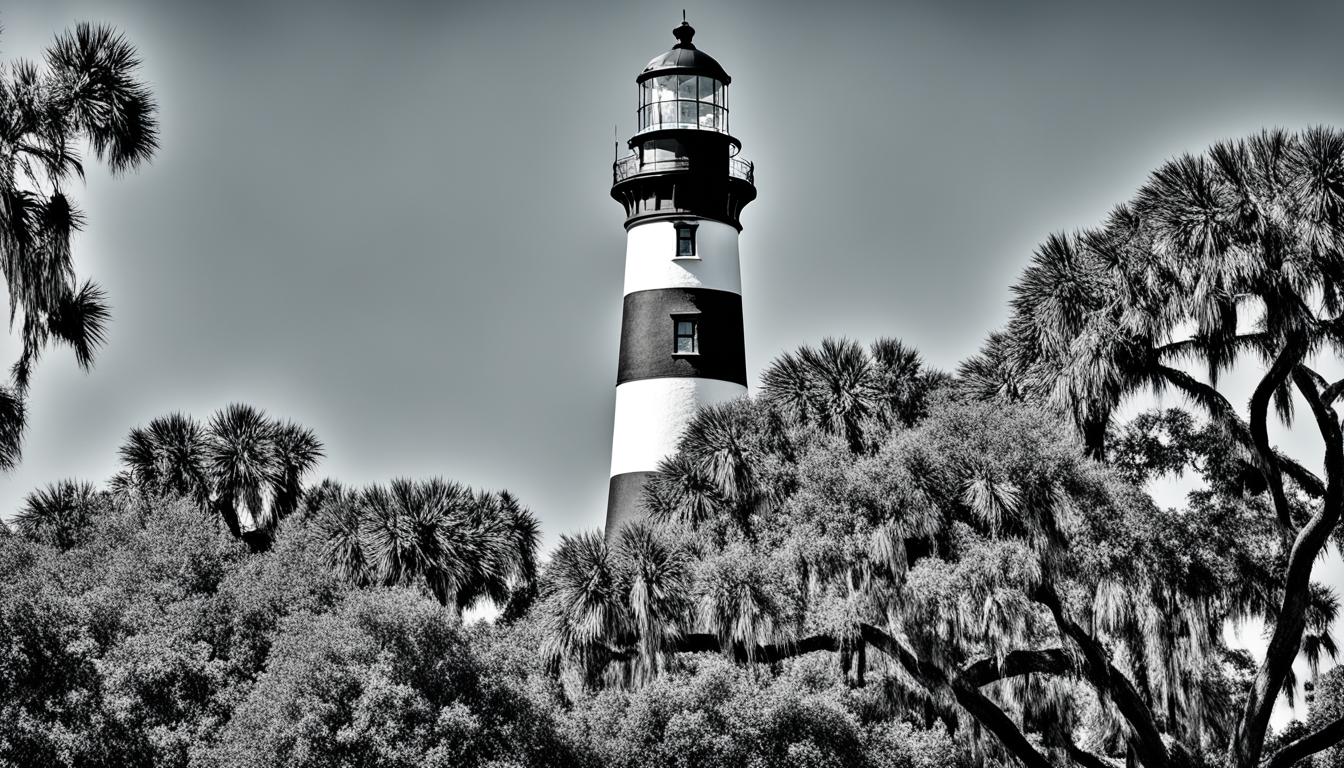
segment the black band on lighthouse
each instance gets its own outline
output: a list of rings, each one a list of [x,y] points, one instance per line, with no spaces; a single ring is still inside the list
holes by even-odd
[[[625,296],[617,384],[651,378],[674,377],[717,379],[747,386],[741,296],[733,292],[700,288],[666,288],[633,292]],[[693,355],[676,353],[675,322],[679,319],[690,319],[696,323],[697,349]]]
[[[640,471],[618,474],[610,478],[605,530],[609,535],[617,530],[624,524],[641,516],[641,497],[643,488],[653,471]]]

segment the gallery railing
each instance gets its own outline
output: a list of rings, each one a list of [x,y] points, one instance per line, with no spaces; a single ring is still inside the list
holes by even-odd
[[[638,154],[631,154],[616,161],[613,166],[613,184],[618,183],[638,174],[686,170],[690,168],[690,161],[686,158],[677,158],[666,160],[652,160],[641,163]],[[731,177],[744,180],[754,185],[754,165],[750,161],[736,157],[730,157],[728,170]]]

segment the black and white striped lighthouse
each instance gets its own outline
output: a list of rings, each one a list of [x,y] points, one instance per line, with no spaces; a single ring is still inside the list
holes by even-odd
[[[636,78],[638,95],[637,131],[627,144],[632,153],[614,162],[612,196],[625,208],[627,237],[623,308],[606,531],[608,536],[638,513],[642,485],[662,459],[675,451],[678,439],[700,406],[728,401],[747,392],[738,243],[741,209],[756,197],[752,164],[738,156],[742,144],[729,133],[729,76],[718,62],[691,43],[695,30],[684,21],[673,33],[677,41],[671,50],[653,59]]]

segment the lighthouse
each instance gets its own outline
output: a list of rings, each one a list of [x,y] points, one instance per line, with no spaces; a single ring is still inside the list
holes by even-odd
[[[642,487],[662,459],[674,453],[681,434],[701,406],[725,402],[746,394],[746,370],[738,241],[742,208],[756,197],[753,165],[740,156],[741,143],[730,133],[729,75],[715,59],[693,45],[694,29],[685,21],[672,32],[677,42],[670,50],[654,58],[637,76],[636,134],[626,142],[630,153],[614,161],[611,196],[624,207],[627,234],[623,302],[606,530],[608,536],[639,514]]]

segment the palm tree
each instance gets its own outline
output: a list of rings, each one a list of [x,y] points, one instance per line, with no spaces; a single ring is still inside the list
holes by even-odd
[[[452,607],[459,613],[484,599],[503,605],[514,591],[529,589],[535,576],[536,546],[539,533],[536,518],[509,493],[489,494],[439,479],[420,482],[397,478],[387,486],[375,485],[353,494],[336,487],[326,487],[322,504],[313,514],[326,540],[326,556],[335,573],[359,585],[424,585],[443,605]]]
[[[179,412],[151,420],[145,428],[136,427],[131,430],[126,441],[118,452],[134,486],[153,493],[182,496],[203,507],[210,497],[210,482],[206,467],[208,436],[199,423],[190,417]]]
[[[78,283],[72,264],[71,237],[84,226],[84,216],[67,195],[68,184],[85,176],[78,145],[86,142],[115,175],[141,167],[158,147],[157,107],[148,86],[137,78],[139,59],[133,46],[111,28],[80,23],[73,32],[61,33],[47,50],[44,67],[22,60],[0,72],[0,262],[10,299],[10,325],[20,330],[21,352],[11,372],[11,384],[0,392],[0,467],[12,468],[19,459],[24,419],[23,400],[26,396],[32,368],[49,343],[70,346],[80,367],[87,370],[105,339],[109,313],[105,292],[93,282]]]
[[[28,494],[23,505],[12,519],[16,534],[25,538],[64,550],[78,545],[91,525],[100,496],[92,484],[80,481],[63,480]]]
[[[241,536],[244,519],[253,530],[273,521],[268,512],[272,499],[268,497],[272,482],[277,476],[277,458],[275,448],[276,425],[259,410],[245,404],[230,404],[213,416],[209,425],[210,439],[206,453],[206,464],[212,480],[212,504],[235,536]]]
[[[945,378],[936,372],[926,372],[918,352],[895,339],[885,338],[877,340],[867,349],[852,340],[827,338],[818,348],[803,345],[795,352],[781,355],[763,372],[761,392],[763,400],[793,424],[815,424],[825,431],[843,437],[856,453],[866,450],[867,422],[874,420],[886,427],[911,424],[918,417],[930,389]]]
[[[478,536],[482,541],[484,554],[474,559],[467,578],[457,593],[457,606],[460,612],[486,599],[498,606],[507,604],[516,590],[529,590],[536,577],[536,554],[540,533],[538,521],[510,492],[504,491],[497,495],[478,493],[469,508],[467,518],[468,524],[462,536]]]
[[[688,425],[679,442],[677,452],[661,461],[658,470],[645,485],[642,502],[655,520],[701,525],[724,517],[745,532],[750,530],[752,517],[770,500],[758,475],[760,460],[767,451],[763,434],[775,437],[771,423],[761,423],[761,410],[748,401],[737,401],[702,408]]]
[[[543,651],[555,669],[564,662],[577,665],[587,686],[595,686],[604,680],[629,684],[647,680],[666,666],[671,652],[678,650],[692,614],[693,602],[691,572],[692,561],[688,552],[649,524],[638,520],[622,528],[610,546],[598,532],[563,537],[546,570],[542,593],[542,617],[547,629],[547,643]]]
[[[323,446],[311,430],[291,422],[279,423],[251,405],[232,404],[214,414],[206,428],[188,416],[176,413],[152,420],[145,428],[133,428],[119,451],[127,476],[125,481],[144,494],[181,496],[218,515],[234,535],[245,539],[253,549],[267,549],[274,531],[284,518],[297,511],[303,495],[303,481],[323,455]]]
[[[259,527],[270,530],[281,520],[297,511],[304,492],[302,480],[313,469],[324,454],[323,446],[312,430],[291,422],[276,425],[273,435],[273,462],[269,476],[272,504],[265,510]]]

